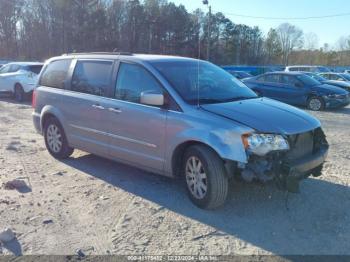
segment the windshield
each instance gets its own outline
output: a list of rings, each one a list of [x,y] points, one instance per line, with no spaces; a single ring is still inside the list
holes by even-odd
[[[348,81],[350,81],[350,75],[346,74],[342,74],[340,75]]]
[[[327,79],[319,75],[311,73],[306,73],[306,75],[311,77],[316,80],[320,82],[325,81],[327,81]]]
[[[210,63],[202,61],[156,61],[158,62],[150,62],[169,82],[173,87],[186,102],[193,105],[197,104],[198,102],[202,104],[216,103],[220,103],[240,100],[245,99],[255,98],[258,96],[245,85],[223,69]]]
[[[312,86],[321,85],[321,83],[317,80],[309,76],[304,74],[305,75],[298,75],[296,76],[297,78],[298,79],[306,85],[308,86]]]
[[[325,67],[317,67],[318,72],[328,72],[331,70],[329,68]]]
[[[238,72],[239,75],[243,78],[247,78],[252,77],[252,75],[246,72]]]

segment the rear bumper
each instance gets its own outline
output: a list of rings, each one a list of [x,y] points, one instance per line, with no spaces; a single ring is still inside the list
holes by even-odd
[[[33,112],[32,115],[33,123],[36,130],[39,134],[42,134],[41,121],[41,119],[40,114],[39,114],[35,112]]]
[[[28,94],[33,92],[34,88],[35,90],[36,84],[34,83],[23,83],[22,85],[24,92]]]

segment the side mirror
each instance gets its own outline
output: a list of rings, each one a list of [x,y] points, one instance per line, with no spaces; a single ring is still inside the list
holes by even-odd
[[[140,103],[143,104],[153,106],[163,106],[164,104],[164,96],[163,94],[147,92],[142,92],[141,95],[140,99]]]
[[[295,82],[295,87],[300,88],[304,87],[303,86],[301,83],[297,82],[296,84]]]

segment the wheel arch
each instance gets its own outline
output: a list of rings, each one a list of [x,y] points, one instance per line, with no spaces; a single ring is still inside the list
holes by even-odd
[[[64,130],[66,130],[66,128],[64,122],[64,118],[61,112],[56,108],[52,106],[45,106],[41,111],[40,122],[42,130],[44,129],[46,121],[51,117],[56,118],[59,122]]]
[[[23,86],[20,82],[16,81],[13,86],[13,91],[15,91],[15,88],[18,86],[22,88],[23,90]]]
[[[172,173],[174,177],[178,177],[180,176],[181,166],[181,162],[182,164],[184,154],[189,147],[196,145],[201,145],[206,147],[212,150],[221,158],[220,154],[212,147],[209,145],[203,142],[195,140],[187,140],[189,141],[185,141],[178,145],[177,146],[173,152],[171,159],[171,167]]]

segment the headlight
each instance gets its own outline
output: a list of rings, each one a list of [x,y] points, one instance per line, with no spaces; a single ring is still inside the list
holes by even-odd
[[[331,98],[342,98],[342,95],[334,94],[329,94],[328,97]]]
[[[260,156],[263,156],[272,151],[287,150],[291,149],[290,148],[288,142],[282,135],[268,134],[264,134],[252,133],[254,134],[243,135],[242,138],[245,147],[248,151]]]

